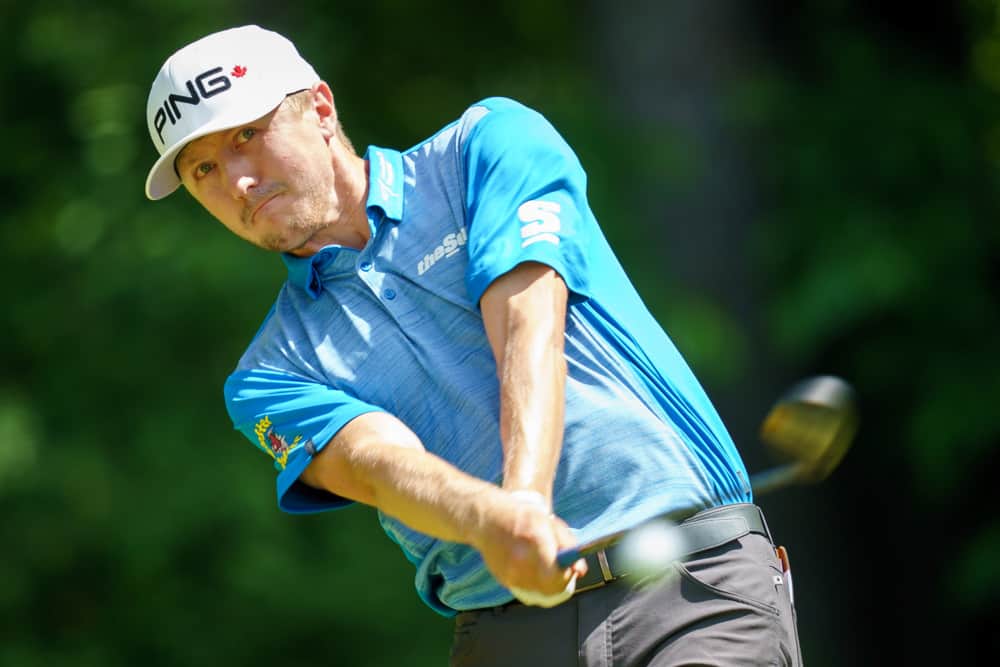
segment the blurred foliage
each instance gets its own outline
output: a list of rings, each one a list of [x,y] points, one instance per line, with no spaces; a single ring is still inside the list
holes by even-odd
[[[930,503],[954,495],[970,468],[982,463],[1000,433],[1000,426],[991,407],[1000,390],[1000,359],[993,351],[997,323],[997,162],[984,138],[997,131],[997,94],[972,72],[954,71],[917,47],[892,49],[841,27],[828,16],[818,17],[828,28],[818,38],[816,61],[804,66],[799,79],[784,72],[767,82],[765,94],[753,90],[758,113],[772,132],[766,158],[773,208],[762,224],[757,252],[774,285],[769,310],[772,338],[779,353],[802,363],[846,340],[865,344],[844,346],[842,361],[863,388],[914,407],[901,434],[911,454],[907,464]],[[972,49],[996,37],[991,33],[980,37]]]
[[[914,9],[910,5],[815,2],[795,14],[782,30],[773,71],[756,76],[737,97],[740,122],[753,131],[767,213],[759,220],[755,256],[769,283],[766,313],[773,354],[793,368],[836,369],[859,386],[863,417],[862,436],[855,453],[854,484],[843,500],[865,517],[851,543],[864,551],[880,574],[868,576],[873,615],[895,606],[922,605],[924,619],[906,623],[905,631],[934,633],[938,641],[903,650],[906,664],[958,664],[988,645],[988,616],[1000,598],[1000,554],[995,521],[981,511],[996,472],[995,454],[1000,432],[995,405],[1000,393],[1000,356],[996,352],[1000,279],[1000,162],[996,140],[1000,119],[1000,15],[993,1]],[[924,593],[911,599],[904,582],[916,583]],[[925,538],[932,544],[927,554],[919,543]]]
[[[285,32],[333,86],[342,119],[356,145],[412,146],[481,97],[503,93],[544,111],[577,149],[589,172],[593,207],[655,312],[673,311],[672,328],[698,370],[723,383],[739,383],[747,350],[733,314],[677,286],[658,287],[663,270],[626,201],[637,156],[654,146],[682,183],[698,158],[662,128],[627,125],[611,111],[587,38],[598,30],[574,2],[517,0],[471,5],[456,2],[242,3],[220,0],[87,4],[56,0],[0,4],[0,37],[8,65],[0,70],[0,129],[7,158],[0,160],[2,267],[13,296],[0,316],[5,331],[0,382],[0,570],[0,666],[313,665],[443,665],[451,625],[422,606],[412,588],[412,569],[379,530],[372,511],[359,507],[328,515],[291,518],[275,510],[271,466],[230,429],[221,398],[221,384],[271,303],[284,275],[278,259],[234,240],[182,194],[151,205],[141,191],[153,155],[144,124],[145,94],[158,66],[176,47],[215,29],[251,21]],[[790,11],[783,3],[754,2],[763,44],[760,65],[727,93],[729,120],[752,150],[762,215],[753,221],[752,265],[768,282],[761,307],[777,364],[794,374],[832,370],[853,380],[862,393],[864,452],[848,458],[845,502],[867,516],[892,507],[912,538],[927,540],[929,519],[948,546],[948,578],[939,553],[918,560],[925,591],[885,593],[893,604],[924,604],[951,612],[935,629],[947,641],[975,645],[963,632],[978,628],[999,595],[997,523],[984,519],[977,495],[992,489],[993,455],[1000,433],[994,405],[1000,394],[1000,357],[996,354],[1000,169],[1000,20],[993,2],[970,1],[921,16],[902,6],[811,0]],[[865,535],[878,537],[884,526],[877,515]]]

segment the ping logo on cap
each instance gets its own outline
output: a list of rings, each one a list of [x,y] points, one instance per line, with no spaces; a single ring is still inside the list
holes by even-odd
[[[147,175],[145,188],[147,197],[154,200],[164,197],[178,188],[182,183],[174,167],[175,158],[187,143],[212,132],[231,128],[263,116],[276,108],[287,95],[309,89],[321,80],[311,65],[302,58],[292,42],[278,33],[251,24],[209,34],[179,49],[166,60],[154,79],[146,105],[146,121],[151,141],[160,155]]]
[[[203,101],[232,88],[232,82],[223,72],[223,67],[215,67],[200,74],[193,78],[186,81],[187,95],[172,93],[160,104],[156,111],[153,123],[158,137],[161,143],[166,143],[162,135],[168,121],[175,126],[182,116],[180,104],[198,105]],[[240,77],[246,74],[246,68],[237,65],[232,72],[233,76]]]

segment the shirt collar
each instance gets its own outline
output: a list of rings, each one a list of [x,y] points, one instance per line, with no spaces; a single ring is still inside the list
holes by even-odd
[[[369,163],[369,192],[366,205],[367,211],[370,219],[377,219],[373,209],[380,209],[385,218],[400,222],[403,215],[403,166],[401,154],[397,151],[370,145],[365,156]]]
[[[369,163],[369,192],[366,203],[366,210],[374,235],[376,223],[384,219],[401,222],[403,212],[403,171],[402,154],[393,150],[372,146],[367,149],[365,157]],[[282,258],[288,270],[289,282],[303,289],[313,298],[318,298],[322,290],[322,276],[335,267],[340,248],[334,244],[309,257],[299,257],[284,253]]]
[[[284,253],[280,255],[288,271],[288,279],[290,283],[307,291],[316,299],[316,296],[310,288],[314,281],[313,260],[315,256],[311,257],[300,257]]]
[[[300,257],[286,253],[280,255],[287,268],[289,283],[304,290],[314,299],[318,299],[322,291],[322,275],[326,273],[331,260],[337,257],[341,246],[328,246],[314,255],[306,257]]]

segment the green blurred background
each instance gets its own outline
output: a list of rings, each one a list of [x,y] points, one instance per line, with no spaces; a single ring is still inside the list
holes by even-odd
[[[804,374],[836,373],[857,384],[863,413],[860,436],[840,469],[821,487],[786,491],[761,499],[774,531],[792,553],[803,651],[808,665],[961,664],[999,649],[992,620],[1000,588],[1000,526],[994,506],[1000,363],[996,350],[1000,280],[1000,19],[994,2],[966,0],[918,9],[912,2],[570,0],[299,2],[207,0],[18,3],[1,0],[0,219],[7,306],[1,310],[0,443],[0,666],[443,666],[452,628],[415,597],[412,568],[380,531],[367,507],[301,518],[277,512],[270,463],[229,428],[220,385],[268,309],[284,275],[279,259],[235,240],[182,194],[153,205],[142,197],[143,179],[155,156],[143,119],[148,86],[162,61],[177,47],[210,31],[250,21],[285,32],[332,85],[353,143],[409,148],[486,95],[513,96],[545,113],[576,148],[589,172],[592,205],[635,282],[715,398],[752,470],[771,462],[756,438],[757,423],[779,392]]]

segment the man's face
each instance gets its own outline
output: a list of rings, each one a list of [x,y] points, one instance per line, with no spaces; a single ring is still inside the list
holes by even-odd
[[[252,243],[268,250],[291,252],[302,249],[316,233],[341,217],[341,204],[337,192],[336,174],[331,161],[329,132],[324,132],[322,122],[315,110],[300,111],[286,100],[275,110],[259,119],[238,127],[213,133],[188,144],[179,155],[176,164],[183,184],[197,201],[232,232]]]

